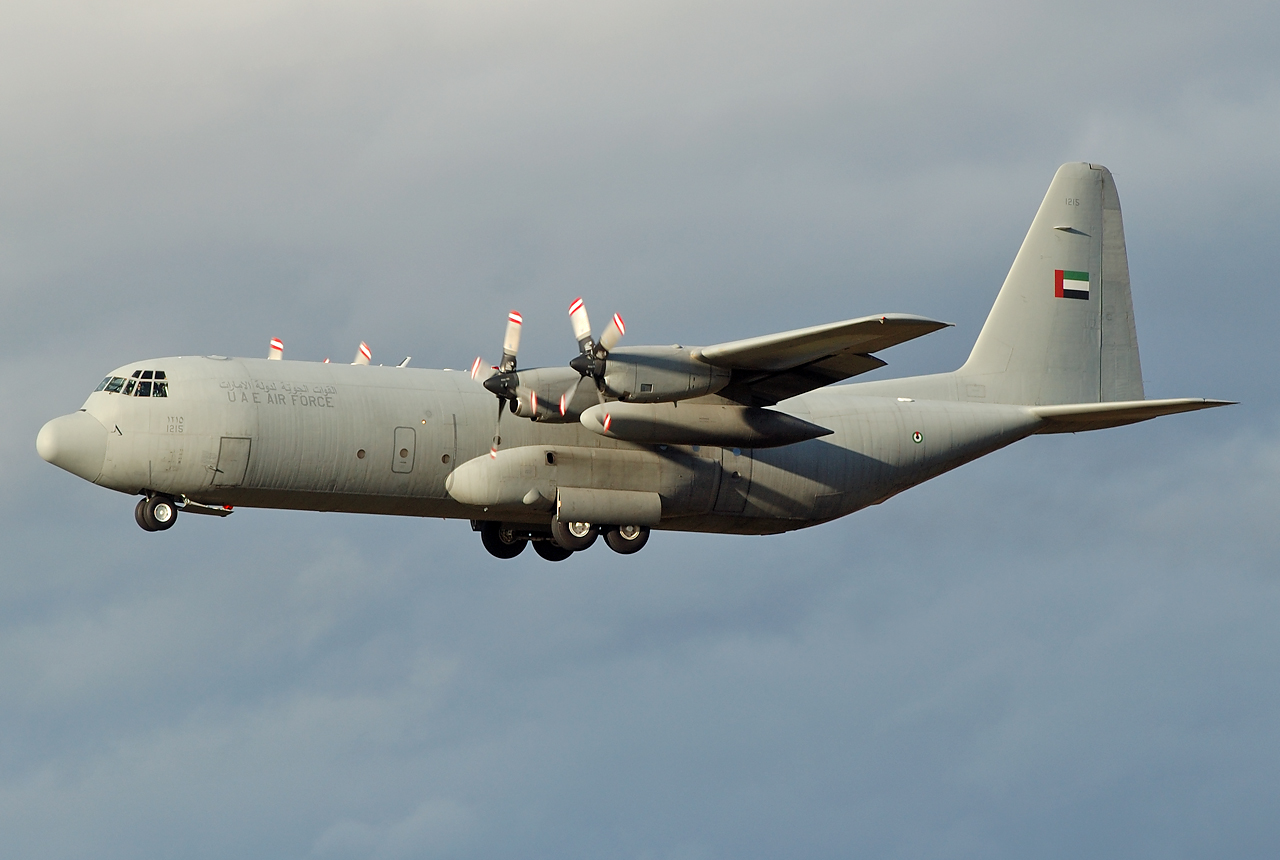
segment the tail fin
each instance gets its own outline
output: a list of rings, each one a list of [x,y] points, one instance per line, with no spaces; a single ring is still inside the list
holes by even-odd
[[[992,402],[1035,405],[1143,400],[1144,396],[1132,305],[1126,249],[1119,200],[1111,173],[1100,165],[1073,163],[1059,167],[966,364],[958,372],[961,393]]]

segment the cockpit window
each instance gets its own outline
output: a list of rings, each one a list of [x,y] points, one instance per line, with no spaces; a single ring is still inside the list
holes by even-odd
[[[103,391],[107,393],[121,393],[126,396],[149,397],[167,397],[168,385],[165,372],[160,370],[138,370],[133,372],[132,378],[106,377],[94,391]]]

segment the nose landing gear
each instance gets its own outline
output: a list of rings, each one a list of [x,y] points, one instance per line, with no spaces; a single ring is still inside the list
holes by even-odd
[[[167,530],[175,524],[178,512],[178,507],[172,498],[165,496],[155,495],[141,499],[135,507],[135,519],[139,526],[145,530],[153,532]]]

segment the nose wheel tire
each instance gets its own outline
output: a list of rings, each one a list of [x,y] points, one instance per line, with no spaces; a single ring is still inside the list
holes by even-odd
[[[162,496],[154,496],[141,500],[135,508],[135,519],[144,530],[151,531],[162,531],[171,528],[177,520],[178,508],[172,499]]]
[[[646,545],[651,530],[645,526],[615,526],[608,529],[605,534],[605,543],[614,551],[621,554],[631,554],[637,552]]]
[[[551,532],[553,540],[560,548],[573,552],[588,549],[595,541],[598,535],[598,530],[592,523],[578,522],[563,522],[553,517],[551,524]]]
[[[481,539],[484,546],[491,555],[501,559],[510,559],[519,555],[524,549],[528,541],[523,538],[516,537],[510,529],[504,527],[502,523],[490,521],[483,524],[480,530]]]
[[[139,500],[135,508],[135,519],[138,525],[143,529],[147,531],[157,531],[156,526],[150,523],[147,518],[145,511],[148,499],[144,498]]]
[[[550,561],[562,561],[567,559],[573,554],[573,550],[569,550],[560,546],[553,541],[541,540],[534,542],[534,549],[537,554],[544,559]]]

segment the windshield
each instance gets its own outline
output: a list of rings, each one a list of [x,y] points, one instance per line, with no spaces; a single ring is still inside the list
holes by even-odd
[[[110,376],[104,378],[94,390],[96,392],[121,393],[126,396],[145,397],[167,397],[168,385],[165,370],[135,370],[129,378]]]

